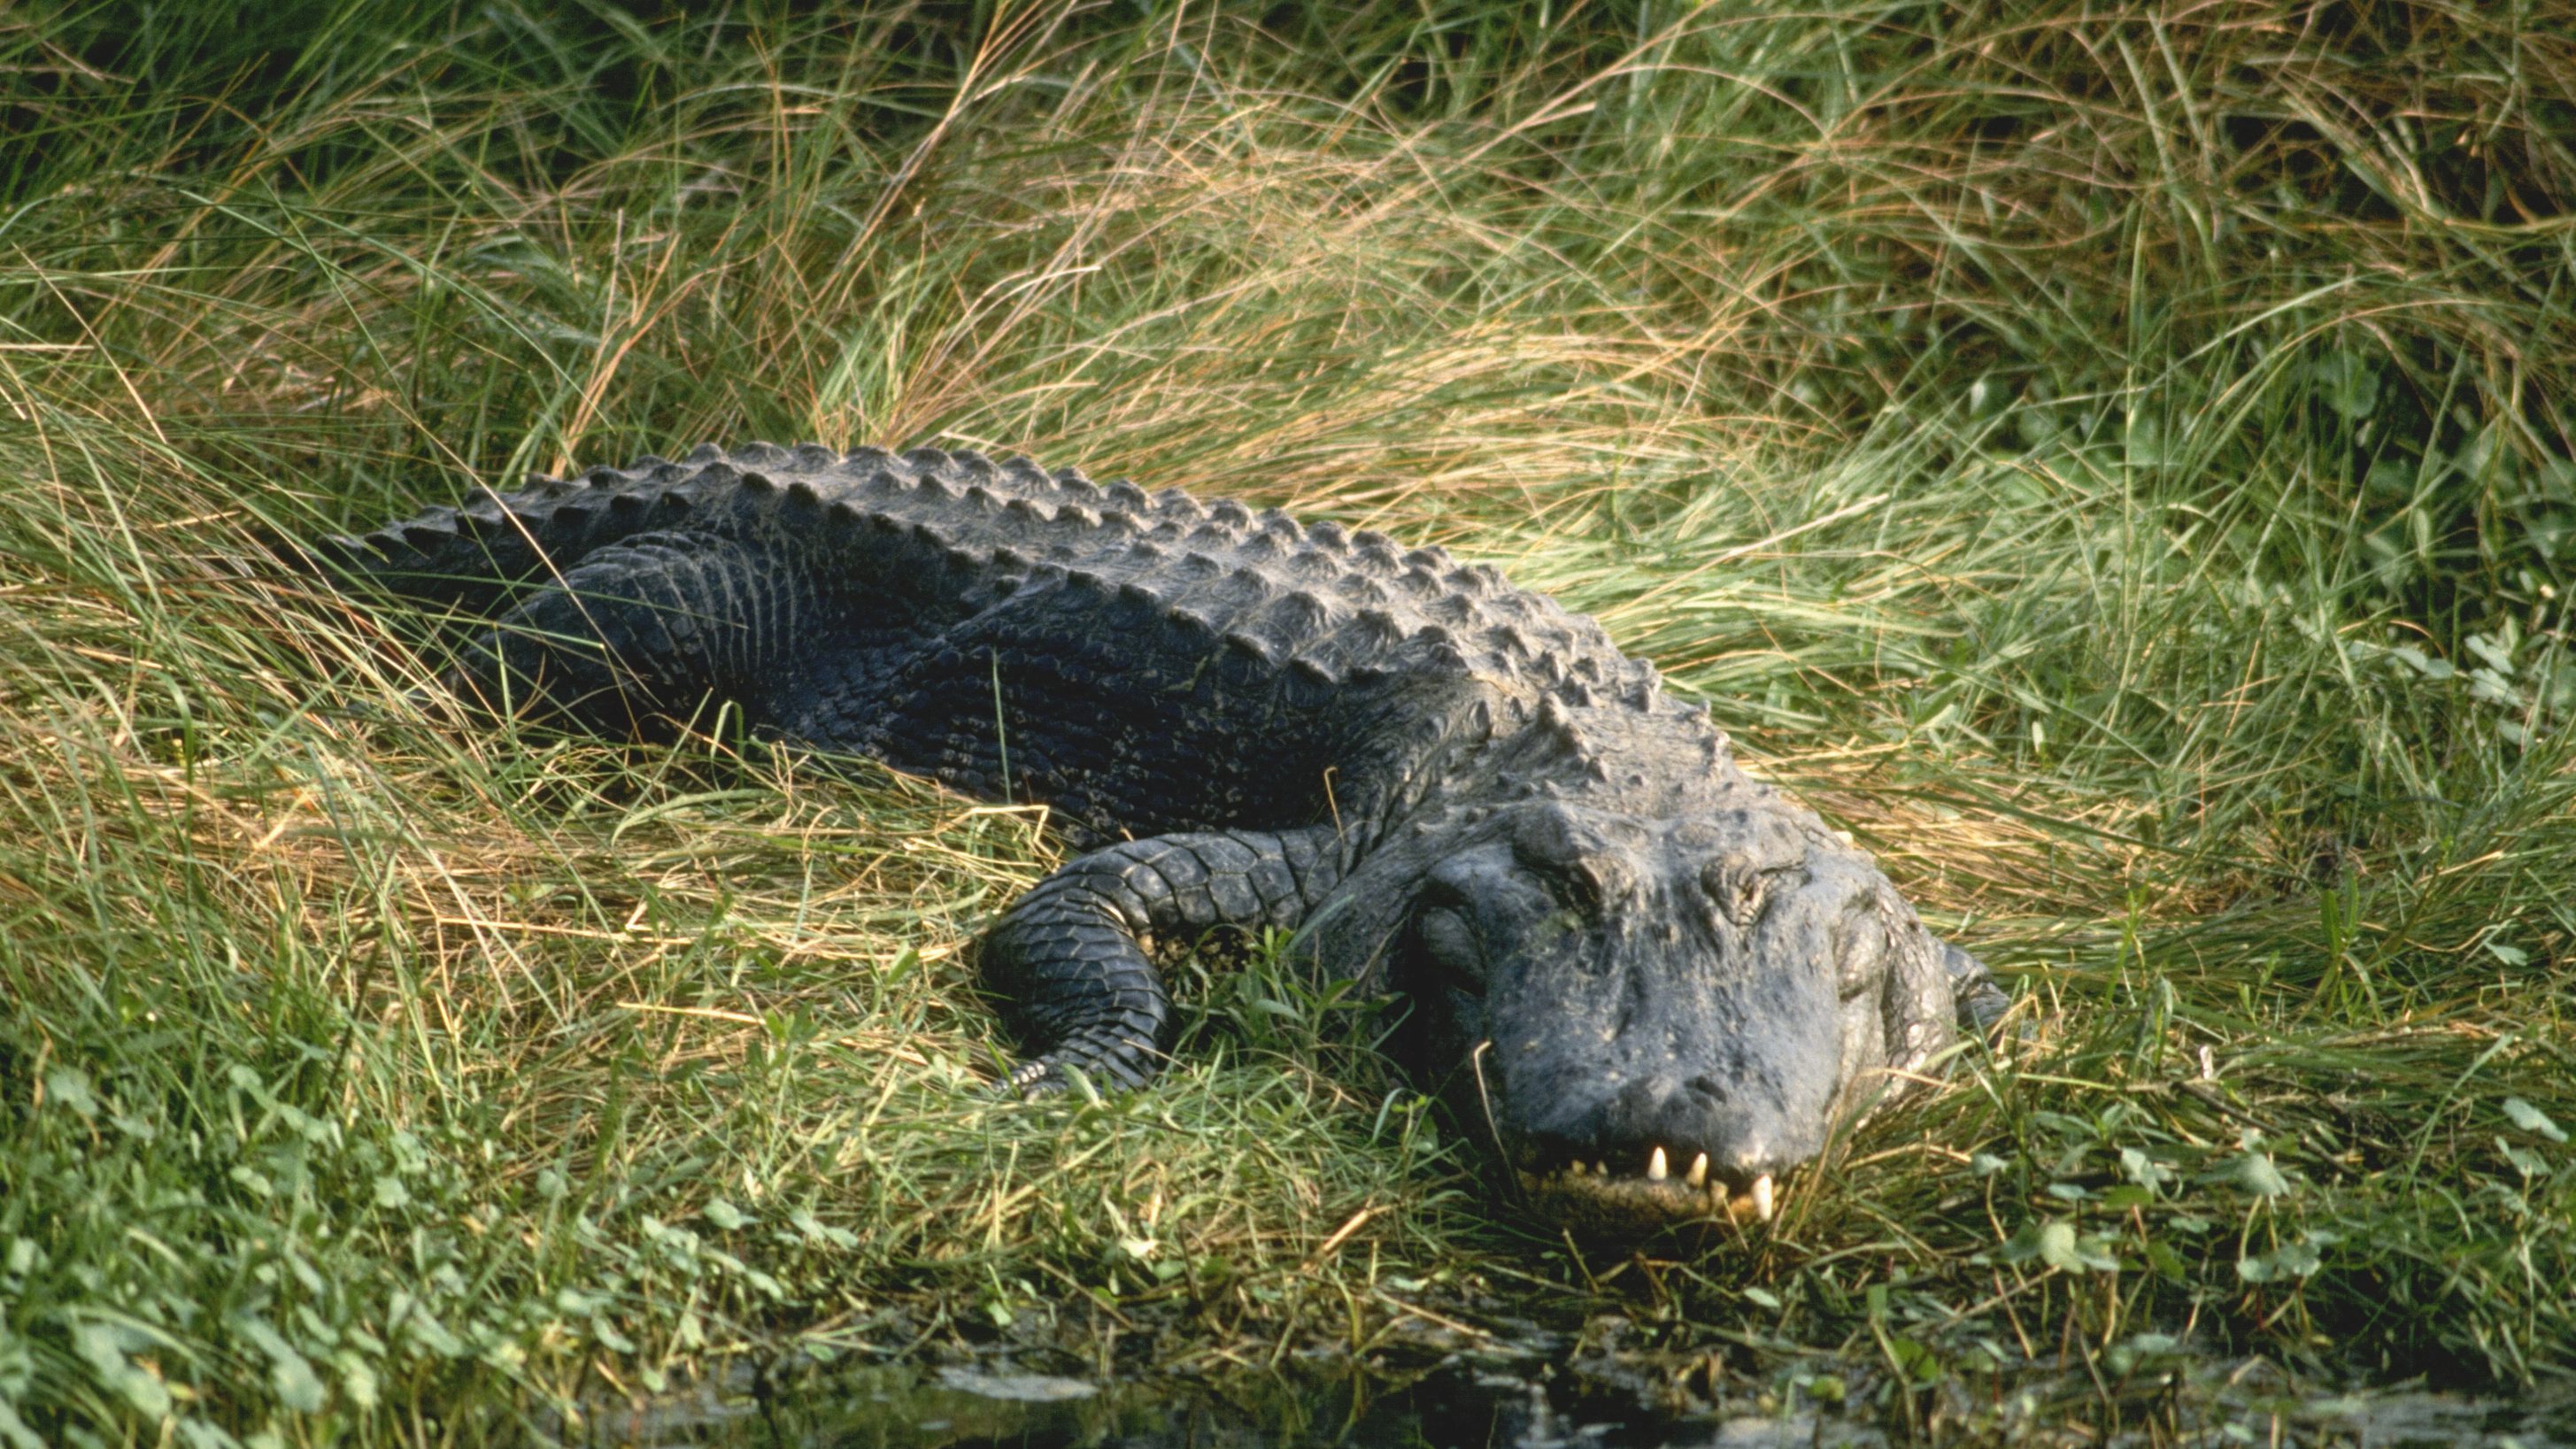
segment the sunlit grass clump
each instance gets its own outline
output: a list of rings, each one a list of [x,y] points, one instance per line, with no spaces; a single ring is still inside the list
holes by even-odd
[[[9,83],[0,142],[0,1440],[223,1444],[504,1433],[520,1406],[654,1391],[724,1364],[1001,1341],[1101,1370],[1273,1363],[1289,1351],[1619,1314],[1687,1387],[1840,1393],[1891,1423],[1935,1429],[2178,1413],[2175,1391],[2261,1355],[2320,1380],[2525,1382],[2576,1367],[2576,982],[2566,606],[2576,558],[2576,10],[2281,3],[2131,13],[2008,3],[1785,12],[1397,7],[1239,18],[1017,7],[981,17],[835,7],[783,21],[523,7],[272,7],[235,16],[62,6],[0,20]],[[438,625],[275,567],[262,540],[373,522],[541,469],[750,438],[1016,451],[1443,542],[1588,611],[1717,713],[1750,761],[1850,829],[2020,997],[2004,1034],[1794,1182],[1771,1230],[1601,1253],[1526,1229],[1455,1131],[1367,1049],[1388,1023],[1343,990],[1271,970],[1257,942],[1189,974],[1184,1063],[1149,1093],[1021,1106],[979,1094],[1004,1049],[971,983],[973,934],[1059,856],[1040,810],[968,803],[862,764],[775,756],[722,732],[649,751],[493,726],[437,689]]]

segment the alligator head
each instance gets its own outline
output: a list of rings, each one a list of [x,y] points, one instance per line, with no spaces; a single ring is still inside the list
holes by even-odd
[[[1654,818],[1541,799],[1502,808],[1421,859],[1407,915],[1384,923],[1389,983],[1411,1000],[1407,1055],[1444,1085],[1464,1122],[1488,1135],[1536,1209],[1570,1227],[1626,1236],[1681,1220],[1769,1215],[1777,1175],[1819,1153],[1834,1125],[1859,1113],[1954,1039],[1953,952],[1931,936],[1871,861],[1804,811],[1759,788],[1737,793],[1738,804]]]

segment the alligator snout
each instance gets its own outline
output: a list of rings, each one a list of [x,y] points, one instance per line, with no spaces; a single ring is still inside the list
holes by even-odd
[[[1812,1156],[1822,1147],[1823,1111],[1801,1114],[1758,1081],[1726,1085],[1710,1074],[1680,1078],[1644,1075],[1589,1094],[1579,1090],[1555,1095],[1559,1109],[1531,1122],[1516,1154],[1525,1165],[1550,1167],[1581,1161],[1621,1163],[1621,1170],[1662,1181],[1678,1166],[1685,1176],[1714,1177],[1740,1190],[1762,1175],[1780,1173]],[[1651,1163],[1660,1154],[1668,1171],[1655,1174]]]
[[[1742,1224],[1769,1222],[1778,1210],[1780,1191],[1775,1174],[1761,1173],[1739,1187],[1708,1170],[1704,1154],[1683,1169],[1672,1168],[1668,1154],[1654,1148],[1642,1173],[1623,1174],[1605,1163],[1577,1164],[1552,1172],[1521,1171],[1518,1182],[1527,1201],[1550,1219],[1587,1236],[1633,1239],[1677,1223],[1727,1221]]]
[[[1733,1083],[1706,1073],[1651,1074],[1543,1095],[1547,1105],[1504,1145],[1526,1191],[1568,1224],[1627,1233],[1678,1220],[1727,1216],[1741,1221],[1770,1219],[1780,1178],[1823,1148],[1828,1104],[1801,1110],[1755,1077]]]

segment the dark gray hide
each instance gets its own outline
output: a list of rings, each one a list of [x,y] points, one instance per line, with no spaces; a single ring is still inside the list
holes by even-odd
[[[1624,1231],[1726,1211],[1768,1213],[1775,1175],[1816,1153],[1830,1130],[1951,1044],[1963,986],[1984,1010],[1996,1000],[1972,962],[1930,937],[1874,864],[1798,805],[1741,773],[1702,709],[1664,696],[1651,666],[1621,656],[1594,623],[1435,549],[1406,550],[1382,536],[967,454],[757,446],[531,483],[316,550],[389,588],[488,617],[453,682],[498,708],[539,708],[611,735],[654,735],[726,701],[759,733],[820,749],[866,754],[980,797],[1047,800],[1085,853],[1005,912],[981,945],[983,974],[1031,1054],[1010,1083],[1046,1091],[1075,1069],[1102,1083],[1141,1085],[1160,1068],[1170,1012],[1149,953],[1221,926],[1292,928],[1321,971],[1410,998],[1402,1050],[1497,1145],[1538,1207],[1569,1222]]]

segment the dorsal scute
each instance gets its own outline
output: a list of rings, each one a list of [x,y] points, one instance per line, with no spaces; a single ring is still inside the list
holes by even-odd
[[[422,518],[398,526],[398,530],[384,530],[381,534],[392,534],[401,544],[424,554],[442,546],[455,537],[458,532],[453,519],[437,520]]]
[[[1338,578],[1344,570],[1345,562],[1327,549],[1309,546],[1292,550],[1283,562],[1283,567],[1291,576],[1304,580],[1328,580]]]

